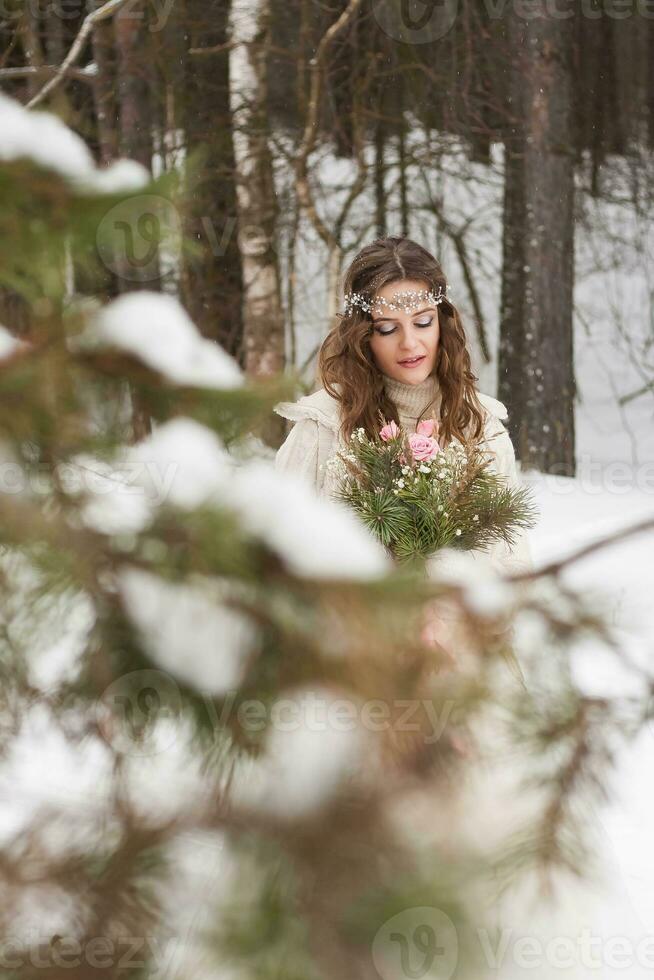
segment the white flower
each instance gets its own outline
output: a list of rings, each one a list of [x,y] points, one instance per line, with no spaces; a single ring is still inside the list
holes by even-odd
[[[400,489],[404,488],[405,484],[404,480],[400,478],[396,481],[397,483],[397,487]]]
[[[457,535],[455,536],[460,536],[462,532],[461,531],[460,529],[456,529],[455,534]]]
[[[478,521],[479,519],[479,515],[477,514],[475,514],[473,518],[473,521]]]

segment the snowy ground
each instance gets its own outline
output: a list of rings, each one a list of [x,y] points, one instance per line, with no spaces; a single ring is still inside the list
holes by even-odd
[[[542,520],[531,534],[532,551],[537,565],[574,551],[585,544],[654,515],[654,404],[650,395],[619,407],[617,395],[639,388],[638,375],[608,316],[595,320],[592,332],[579,329],[576,338],[576,366],[580,398],[576,410],[578,475],[575,479],[547,477],[533,472],[523,474],[536,493]],[[654,764],[654,721],[642,730],[637,741],[620,752],[610,785],[611,801],[595,813],[606,888],[584,907],[583,893],[578,893],[577,923],[583,918],[596,942],[587,965],[577,958],[573,967],[525,970],[524,975],[542,980],[549,976],[642,978],[654,971],[654,850],[651,844],[654,791],[651,775]],[[564,579],[579,590],[603,596],[603,608],[630,659],[654,673],[654,565],[653,561],[654,531],[599,550],[566,570]],[[598,694],[628,693],[633,690],[629,673],[617,660],[592,647],[574,660],[574,675],[583,692]]]
[[[602,968],[576,961],[573,969],[553,968],[526,970],[523,975],[545,980],[548,976],[583,977],[650,976],[654,965],[654,851],[651,845],[651,826],[654,809],[654,788],[651,777],[654,760],[654,722],[643,729],[636,742],[620,753],[610,786],[612,801],[595,812],[605,889],[585,902],[584,894],[572,886],[576,905],[575,923],[586,921],[591,936],[600,939],[593,948]],[[653,513],[654,493],[633,487],[617,495],[599,477],[594,485],[589,481],[544,477],[533,472],[525,477],[536,493],[542,516],[541,524],[532,534],[532,550],[537,564],[576,550],[583,545]],[[576,563],[565,572],[565,580],[578,590],[604,596],[604,609],[632,660],[651,667],[654,657],[654,621],[652,559],[653,533],[623,541]],[[585,693],[614,695],[631,691],[629,673],[602,650],[589,648],[574,660],[574,677]],[[554,930],[547,935],[578,935]],[[649,947],[637,946],[649,936]]]

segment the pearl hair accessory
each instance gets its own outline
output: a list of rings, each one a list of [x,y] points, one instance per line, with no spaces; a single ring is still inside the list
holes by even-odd
[[[407,290],[394,293],[391,302],[383,297],[379,297],[371,301],[359,292],[347,292],[344,297],[344,314],[350,313],[352,309],[358,306],[365,312],[371,312],[373,307],[384,306],[390,310],[401,310],[408,314],[420,304],[427,303],[438,305],[445,299],[451,301],[451,297],[447,297],[443,288],[439,285],[437,294],[432,290]]]

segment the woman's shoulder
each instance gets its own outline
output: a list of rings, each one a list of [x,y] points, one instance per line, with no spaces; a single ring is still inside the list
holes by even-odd
[[[329,393],[324,387],[320,387],[315,392],[301,397],[294,402],[288,401],[277,403],[273,410],[279,415],[292,421],[300,421],[304,419],[310,419],[319,422],[333,431],[337,431],[340,424],[340,402]],[[495,427],[499,430],[504,428],[502,421],[508,419],[508,411],[504,403],[493,397],[484,393],[477,391],[477,396],[487,415],[486,420],[487,424],[494,421],[501,423]]]
[[[508,430],[505,423],[508,418],[508,410],[504,403],[493,397],[477,391],[477,397],[484,410],[483,431],[483,440],[497,457],[509,459],[515,454]]]
[[[508,430],[505,424],[508,417],[508,411],[504,403],[490,396],[477,392],[477,396],[485,411],[484,426],[482,442],[491,451],[495,461],[494,465],[499,471],[513,475],[515,468],[515,450]]]
[[[477,397],[486,411],[497,420],[504,420],[508,418],[508,411],[504,403],[493,397],[478,391],[476,393]]]
[[[293,403],[289,401],[277,403],[273,409],[278,415],[296,422],[305,419],[311,419],[322,424],[333,431],[337,431],[340,424],[340,403],[325,388],[321,387],[311,394],[303,396]]]

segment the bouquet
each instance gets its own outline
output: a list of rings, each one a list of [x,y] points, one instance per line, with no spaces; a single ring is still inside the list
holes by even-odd
[[[503,540],[511,547],[519,530],[535,526],[537,512],[529,489],[507,486],[504,477],[489,470],[490,456],[474,440],[441,448],[438,441],[438,423],[434,418],[420,422],[415,433],[409,435],[393,421],[387,422],[374,438],[369,438],[363,428],[356,429],[350,437],[346,451],[337,452],[326,464],[336,478],[336,496],[349,504],[397,562],[427,558],[443,547],[485,550],[495,541]]]

